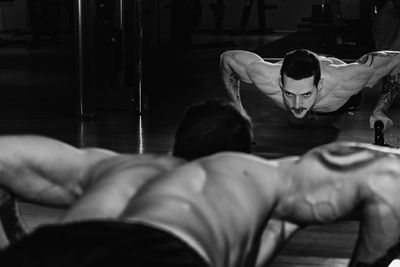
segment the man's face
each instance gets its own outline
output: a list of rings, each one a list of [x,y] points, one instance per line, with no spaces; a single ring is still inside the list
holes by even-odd
[[[317,100],[318,94],[318,88],[313,84],[314,76],[313,76],[299,80],[295,80],[291,78],[284,75],[284,82],[282,86],[282,91],[284,103],[293,115],[295,117],[299,119],[303,118],[308,112],[315,104]]]

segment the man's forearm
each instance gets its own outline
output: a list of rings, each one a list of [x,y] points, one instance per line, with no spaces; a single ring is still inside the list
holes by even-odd
[[[240,90],[240,80],[237,76],[229,67],[225,67],[222,71],[222,77],[228,99],[229,99],[237,104],[241,105]]]
[[[5,187],[21,198],[42,203],[60,205],[68,205],[82,194],[82,185],[84,184],[88,171],[93,164],[108,156],[107,152],[91,152],[91,150],[78,149],[67,144],[53,139],[39,136],[27,136],[4,136],[0,137],[0,186]]]
[[[289,240],[292,236],[302,228],[300,226],[290,222],[277,219],[271,219],[268,223],[266,228],[263,233],[259,252],[256,266],[259,267],[266,266],[274,260],[277,255],[279,251]]]
[[[381,96],[373,112],[373,113],[382,112],[386,114],[396,97],[399,93],[400,87],[400,82],[398,76],[399,75],[389,75],[383,79],[383,84],[382,89]]]
[[[389,266],[389,265],[398,255],[399,250],[399,246],[398,245],[388,250],[387,254],[373,262],[369,263],[367,262],[363,262],[363,260],[361,259],[352,259],[350,265],[349,263],[349,267],[365,267],[384,266]]]
[[[372,225],[370,221],[372,219],[363,219],[360,226],[360,232],[361,236],[363,232],[369,233],[368,237],[363,237],[359,236],[352,256],[350,262],[349,267],[363,267],[384,266],[388,266],[399,255],[400,249],[400,245],[399,240],[396,234],[397,230],[395,229],[399,223],[397,219],[395,219],[393,225],[386,225],[387,221],[381,218],[378,219],[383,227],[380,229],[371,229],[367,230],[363,229],[363,224],[366,222]],[[392,237],[384,236],[384,231],[388,234],[391,233]],[[370,214],[376,219],[380,216],[376,214]],[[392,218],[398,218],[395,214]]]

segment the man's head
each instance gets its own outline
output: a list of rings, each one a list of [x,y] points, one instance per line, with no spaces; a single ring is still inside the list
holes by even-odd
[[[239,110],[233,103],[226,100],[215,99],[202,102],[192,105],[187,108],[181,121],[175,133],[175,140],[173,150],[173,155],[179,157],[190,160],[224,151],[234,151],[247,153],[251,152],[253,134],[252,129],[252,123],[250,119],[246,114],[242,114]]]
[[[285,104],[296,118],[303,118],[311,108],[315,105],[318,96],[318,92],[322,87],[321,71],[319,61],[315,54],[308,50],[303,49],[299,49],[290,52],[286,55],[282,64],[280,82],[282,90],[283,98]]]

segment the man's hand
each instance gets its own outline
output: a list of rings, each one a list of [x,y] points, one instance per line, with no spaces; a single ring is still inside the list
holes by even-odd
[[[248,115],[241,102],[236,102],[235,104],[237,108],[244,116],[248,116]]]
[[[376,121],[382,121],[384,126],[383,131],[383,132],[387,132],[393,125],[393,121],[389,118],[382,112],[380,111],[376,111],[378,112],[374,112],[370,117],[370,129],[374,129],[374,125]]]
[[[286,244],[292,236],[304,227],[291,222],[278,219],[271,218],[268,223],[263,233],[259,252],[256,265],[257,267],[266,266],[271,263],[274,258],[282,247]]]

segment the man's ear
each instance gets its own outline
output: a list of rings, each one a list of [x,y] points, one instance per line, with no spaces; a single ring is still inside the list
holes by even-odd
[[[323,87],[323,85],[324,77],[321,77],[318,83],[317,88],[319,92]]]

